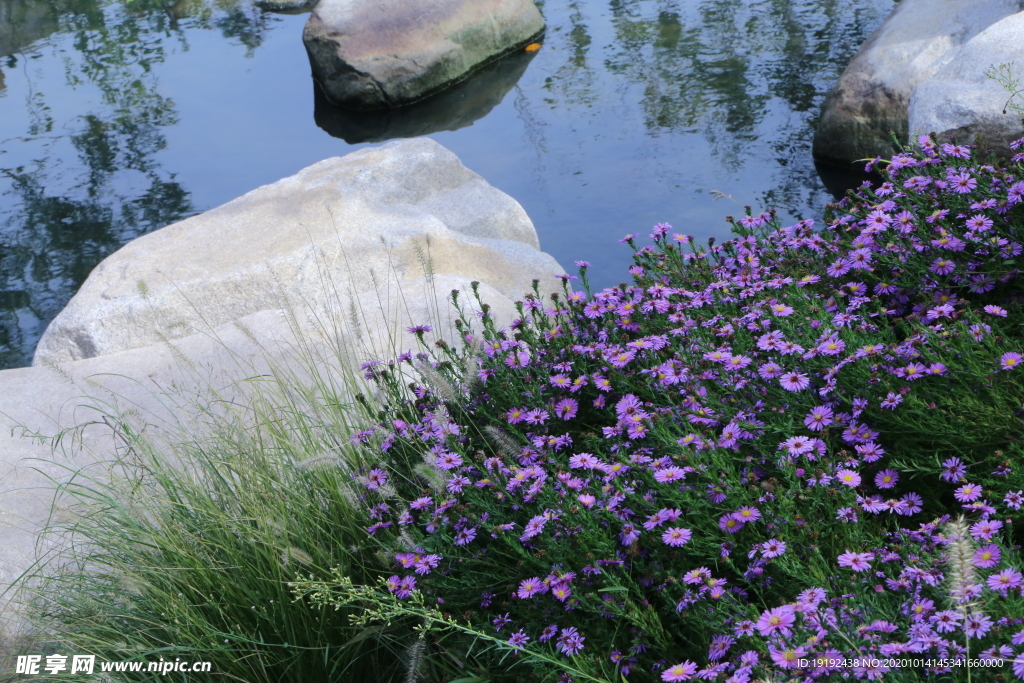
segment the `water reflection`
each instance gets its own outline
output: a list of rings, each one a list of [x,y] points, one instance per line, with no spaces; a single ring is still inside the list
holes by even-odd
[[[0,153],[0,175],[4,209],[0,213],[0,368],[28,365],[38,337],[99,262],[130,239],[196,213],[185,187],[154,158],[166,145],[164,130],[179,123],[174,102],[162,94],[153,69],[167,59],[168,45],[187,40],[181,21],[219,31],[255,51],[266,32],[268,20],[259,12],[236,5],[221,7],[190,1],[168,4],[159,0],[138,0],[112,5],[89,0],[50,3],[21,0],[0,0],[0,47],[9,69],[21,69],[29,75],[25,103],[24,134],[4,141]],[[53,51],[63,53],[65,87],[94,92],[89,110],[60,121],[53,112],[61,103],[50,101],[50,76],[36,79],[34,61]]]
[[[326,132],[351,144],[366,142],[380,142],[391,139],[425,136],[442,131],[454,131],[471,125],[488,114],[518,82],[536,53],[519,50],[483,67],[461,82],[422,101],[400,108],[362,112],[340,108],[329,103],[319,86],[314,82],[314,118],[317,125]]]
[[[893,8],[894,0],[548,0],[538,3],[548,24],[544,48],[532,58],[526,53],[461,89],[384,119],[354,117],[316,103],[310,117],[308,61],[300,40],[304,17],[263,13],[249,0],[0,0],[0,368],[26,364],[44,326],[65,304],[97,262],[134,237],[226,201],[354,146],[396,137],[428,134],[457,153],[466,165],[520,202],[535,222],[543,247],[566,266],[579,258],[596,264],[590,273],[598,287],[617,283],[629,262],[628,250],[615,248],[615,239],[665,220],[700,239],[725,236],[724,215],[738,209],[712,202],[710,190],[722,190],[742,203],[778,207],[788,219],[816,217],[830,197],[810,157],[810,143],[821,100],[859,45]]]

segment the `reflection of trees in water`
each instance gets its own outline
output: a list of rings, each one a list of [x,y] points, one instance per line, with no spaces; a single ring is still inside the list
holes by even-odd
[[[170,4],[162,0],[134,0],[120,4],[104,4],[91,0],[40,2],[33,0],[0,0],[0,50],[9,55],[4,65],[13,70],[29,59],[25,53],[58,52],[57,42],[74,48],[63,57],[65,82],[72,87],[88,86],[99,90],[99,99],[88,113],[67,121],[55,121],[45,93],[32,83],[27,100],[28,127],[17,141],[39,151],[28,166],[0,169],[4,209],[0,211],[0,368],[28,365],[36,342],[50,320],[60,311],[99,261],[133,238],[195,213],[186,191],[153,158],[167,145],[161,128],[177,123],[174,101],[160,95],[154,68],[163,62],[175,42],[187,50],[184,27],[214,29],[251,52],[263,41],[271,20],[250,6],[185,0]],[[77,154],[78,164],[66,152],[69,142]],[[57,31],[68,36],[39,42]]]
[[[768,146],[781,166],[792,168],[794,158],[808,149],[819,104],[857,47],[893,6],[890,0],[609,0],[614,42],[606,48],[605,70],[616,78],[615,92],[637,99],[648,135],[653,137],[681,133],[701,132],[718,161],[728,170],[738,170],[759,144]],[[554,37],[569,54],[559,72],[545,84],[550,106],[584,118],[593,99],[596,64],[586,56],[593,40],[587,28],[608,10],[596,3],[567,2],[570,29]],[[773,198],[777,201],[792,199],[799,189],[818,184],[816,180],[786,172]],[[772,114],[775,99],[787,120],[772,124],[771,140],[761,139],[758,129]]]

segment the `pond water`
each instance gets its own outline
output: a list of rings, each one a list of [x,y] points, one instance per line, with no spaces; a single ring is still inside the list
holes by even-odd
[[[134,237],[215,206],[327,157],[343,154],[392,134],[430,136],[459,155],[466,165],[522,204],[537,227],[542,247],[572,271],[574,260],[589,260],[594,285],[606,286],[624,279],[630,251],[616,241],[628,232],[645,234],[653,223],[665,222],[700,239],[728,235],[724,215],[743,212],[720,192],[740,205],[777,208],[787,220],[819,217],[829,197],[810,157],[811,137],[822,99],[861,42],[891,12],[894,0],[546,0],[538,3],[549,27],[541,51],[483,73],[446,102],[428,104],[387,121],[358,119],[332,109],[316,96],[300,35],[306,15],[267,14],[242,0],[0,0],[0,368],[28,365],[39,336],[100,260]]]

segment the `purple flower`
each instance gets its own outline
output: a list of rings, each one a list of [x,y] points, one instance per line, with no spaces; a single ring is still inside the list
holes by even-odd
[[[842,567],[848,567],[855,572],[863,572],[870,569],[870,563],[874,558],[873,553],[856,553],[848,551],[838,557],[838,564]]]
[[[736,533],[743,528],[744,524],[742,520],[736,518],[732,513],[722,515],[719,519],[719,525],[721,529],[730,533]]]
[[[640,532],[633,524],[627,523],[622,525],[619,536],[620,536],[620,540],[623,545],[629,545],[636,541],[640,536]]]
[[[972,537],[977,540],[989,540],[1002,528],[1003,523],[997,520],[983,520],[973,524],[970,528],[970,532]]]
[[[689,529],[680,528],[676,527],[672,527],[665,530],[662,535],[662,539],[664,543],[672,547],[678,547],[684,545],[690,540],[692,533]]]
[[[580,636],[576,628],[572,627],[567,627],[562,629],[561,633],[557,641],[557,649],[567,656],[571,656],[580,652],[584,647],[583,642],[585,638]]]
[[[792,633],[789,627],[795,623],[795,612],[793,607],[789,605],[779,607],[764,611],[754,626],[758,633],[763,636],[767,636],[777,632],[784,637],[789,637]]]
[[[807,388],[810,384],[809,378],[805,375],[796,371],[792,371],[782,375],[780,379],[780,385],[785,389],[789,391],[799,391]]]
[[[837,479],[842,484],[851,487],[855,487],[861,484],[861,476],[855,471],[847,469],[840,469],[837,473]]]
[[[972,614],[968,616],[963,625],[963,629],[966,635],[970,638],[981,638],[991,629],[993,621],[988,617],[980,614]]]
[[[500,631],[503,627],[512,621],[508,612],[504,615],[500,615],[492,620],[492,623],[495,627],[496,631]]]
[[[943,462],[944,471],[940,476],[943,480],[953,482],[957,481],[966,474],[966,468],[958,458],[952,457]]]
[[[529,640],[529,638],[522,629],[508,638],[508,643],[515,648],[523,648]]]
[[[569,420],[576,416],[578,409],[578,403],[575,399],[569,398],[565,398],[560,400],[555,404],[554,409],[555,414],[565,420]]]
[[[824,406],[815,406],[804,419],[804,425],[809,429],[813,431],[819,431],[834,422],[834,415],[831,408]]]
[[[894,470],[890,468],[881,471],[877,473],[874,480],[875,484],[878,488],[893,488],[899,480],[899,474]]]
[[[1024,362],[1024,356],[1016,352],[1006,352],[1000,358],[1000,367],[1004,370],[1009,370],[1014,368]]]
[[[542,515],[539,515],[532,518],[527,524],[524,529],[524,533],[520,536],[520,541],[524,542],[540,534],[547,522],[547,518]]]
[[[1020,589],[1024,584],[1024,578],[1018,570],[1011,568],[1007,568],[989,577],[986,582],[989,588],[996,590],[1004,594],[1011,589]]]
[[[957,489],[954,494],[954,497],[961,502],[971,502],[978,499],[981,495],[982,491],[982,487],[972,484],[965,484]]]
[[[675,683],[691,679],[697,670],[697,664],[689,660],[686,660],[663,671],[661,675],[661,680],[671,683]]]

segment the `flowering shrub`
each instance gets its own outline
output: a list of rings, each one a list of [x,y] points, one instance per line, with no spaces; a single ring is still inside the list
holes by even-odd
[[[886,181],[830,206],[821,232],[809,221],[782,228],[771,212],[732,220],[736,238],[702,249],[664,224],[655,226],[650,247],[625,239],[634,250],[633,283],[591,294],[580,262],[583,289],[544,301],[532,294],[519,304],[520,319],[498,331],[484,309],[479,332],[463,317],[464,346],[367,365],[367,373],[393,398],[377,415],[378,427],[355,437],[378,453],[381,464],[362,478],[374,523],[367,532],[394,556],[395,575],[385,584],[392,600],[425,599],[463,635],[445,638],[444,647],[465,657],[482,633],[493,646],[472,656],[497,681],[530,665],[537,680],[713,680],[740,683],[769,675],[802,682],[834,676],[905,682],[944,672],[967,679],[973,667],[1024,679],[1024,579],[1020,572],[1024,395],[1024,293],[1019,267],[1024,231],[1024,155],[1018,153],[1007,168],[971,161],[972,149],[922,138],[920,153],[904,152],[883,163]],[[422,380],[405,392],[406,367],[415,367]]]

